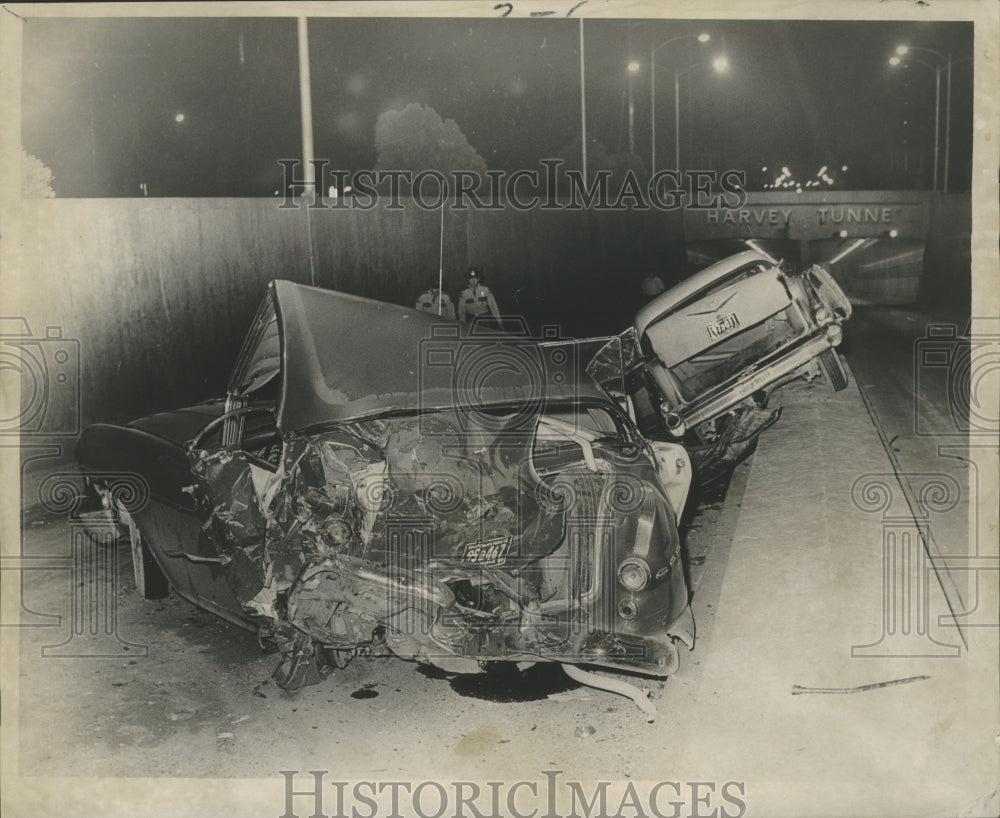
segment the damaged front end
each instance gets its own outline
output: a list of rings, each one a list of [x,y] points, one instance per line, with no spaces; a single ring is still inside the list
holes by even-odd
[[[653,447],[621,427],[611,406],[525,416],[496,410],[477,427],[469,425],[469,416],[453,410],[351,421],[317,433],[285,435],[280,458],[267,462],[225,447],[191,449],[190,462],[205,511],[205,534],[217,542],[229,583],[243,608],[283,655],[274,679],[289,690],[317,681],[358,653],[390,653],[455,672],[475,672],[491,661],[584,663],[664,677],[678,666],[675,638],[692,645],[693,631],[676,522],[690,482],[690,463],[681,447],[662,443]]]

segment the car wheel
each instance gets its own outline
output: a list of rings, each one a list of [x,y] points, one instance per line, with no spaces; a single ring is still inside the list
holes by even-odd
[[[132,554],[133,570],[136,586],[145,599],[154,600],[163,599],[169,596],[170,592],[169,581],[156,562],[148,546],[144,540],[132,516],[124,508],[119,508],[119,519],[127,525]]]
[[[831,348],[821,353],[818,358],[821,367],[833,390],[838,391],[843,390],[848,384],[848,380],[846,372],[835,349]]]

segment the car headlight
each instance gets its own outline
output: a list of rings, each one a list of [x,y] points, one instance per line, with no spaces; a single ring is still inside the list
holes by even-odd
[[[650,580],[650,569],[643,560],[633,557],[622,560],[618,570],[618,580],[624,588],[632,592],[638,592],[645,588]]]
[[[830,311],[824,307],[820,307],[815,313],[815,318],[818,323],[823,323],[828,321],[832,318]]]

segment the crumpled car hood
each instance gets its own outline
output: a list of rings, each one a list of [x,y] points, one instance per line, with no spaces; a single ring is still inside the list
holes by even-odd
[[[462,325],[404,307],[277,279],[267,291],[277,320],[282,378],[277,424],[281,430],[302,431],[326,424],[357,420],[390,413],[407,413],[454,408],[536,404],[539,400],[604,398],[595,385],[576,376],[571,358],[551,354],[524,339],[470,335]],[[273,330],[258,329],[260,355],[245,355],[246,372],[230,384],[230,395],[249,399],[252,385],[266,380],[275,334]]]

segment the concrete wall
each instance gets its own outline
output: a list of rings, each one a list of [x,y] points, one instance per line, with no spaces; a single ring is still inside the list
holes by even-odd
[[[971,231],[972,221],[971,198],[969,194],[938,194],[931,199],[930,220],[924,258],[924,272],[919,293],[919,301],[929,305],[941,304],[969,311],[971,301]]]
[[[64,346],[79,349],[79,372],[47,395],[49,420],[71,416],[75,400],[80,404],[80,427],[94,421],[125,419],[219,395],[254,310],[269,279],[284,278],[412,306],[427,277],[438,273],[441,213],[423,211],[407,202],[401,210],[282,210],[277,200],[253,199],[24,200],[20,266],[23,290],[32,296],[20,309],[35,337],[45,337],[47,327],[58,327]],[[443,246],[446,288],[456,297],[468,264],[481,264],[503,310],[525,312],[534,323],[557,322],[569,332],[592,333],[621,329],[637,307],[640,280],[652,269],[665,276],[683,257],[678,214],[498,210],[445,213]]]

